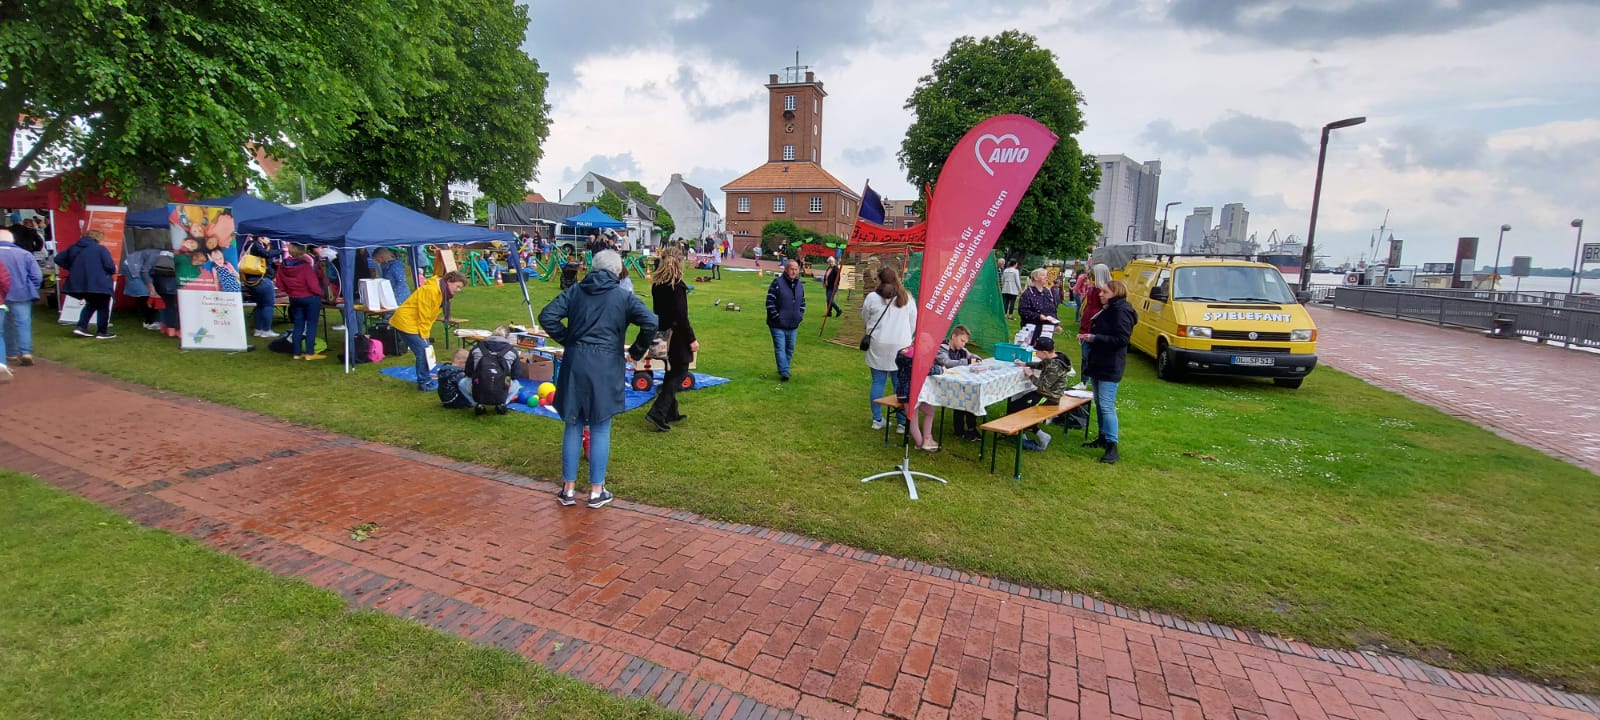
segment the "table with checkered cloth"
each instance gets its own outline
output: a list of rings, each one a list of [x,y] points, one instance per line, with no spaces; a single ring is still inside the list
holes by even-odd
[[[927,377],[918,400],[931,405],[956,409],[983,416],[988,406],[1036,389],[1030,379],[1026,377],[1025,368],[996,361],[991,358],[977,365],[947,369],[944,373]]]

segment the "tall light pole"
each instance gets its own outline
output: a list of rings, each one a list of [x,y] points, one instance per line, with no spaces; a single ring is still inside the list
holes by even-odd
[[[1167,224],[1169,211],[1171,207],[1182,204],[1181,201],[1174,201],[1165,204],[1163,212],[1163,226],[1162,235],[1158,242],[1164,244],[1168,226]],[[1174,253],[1176,251],[1177,242],[1175,243]]]
[[[1571,226],[1578,230],[1574,256],[1572,280],[1569,284],[1569,294],[1576,293],[1581,281],[1579,272],[1580,266],[1580,257],[1582,249],[1582,238],[1583,220],[1580,218],[1571,220]]]
[[[1498,283],[1499,277],[1498,273],[1500,257],[1504,234],[1512,229],[1509,224],[1503,224],[1500,229],[1498,240],[1494,266],[1491,269],[1492,290],[1498,290]]]
[[[1310,224],[1304,249],[1299,284],[1302,291],[1306,290],[1309,286],[1314,254],[1314,238],[1320,199],[1326,152],[1331,131],[1361,124],[1367,121],[1365,116],[1349,118],[1329,123],[1322,128],[1317,168],[1314,186],[1313,202],[1310,219]]]

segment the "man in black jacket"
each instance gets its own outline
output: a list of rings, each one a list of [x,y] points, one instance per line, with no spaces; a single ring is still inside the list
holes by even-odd
[[[830,317],[837,315],[843,316],[842,309],[836,304],[835,299],[840,283],[840,269],[836,257],[831,256],[827,258],[828,267],[823,280],[827,304],[825,316]]]
[[[797,338],[797,330],[803,320],[805,312],[805,297],[803,284],[799,278],[800,267],[796,260],[785,263],[781,274],[775,278],[769,288],[766,299],[766,315],[774,346],[775,357],[780,380],[788,382]]]

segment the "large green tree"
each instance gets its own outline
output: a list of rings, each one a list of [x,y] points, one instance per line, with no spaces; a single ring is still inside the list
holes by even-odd
[[[1100,228],[1092,216],[1092,193],[1100,178],[1094,157],[1083,153],[1075,137],[1085,128],[1080,108],[1084,99],[1058,67],[1054,53],[1039,46],[1033,36],[1014,30],[978,40],[968,36],[956,39],[943,57],[934,62],[932,74],[920,78],[904,107],[916,114],[897,156],[914,187],[936,182],[949,153],[968,131],[989,116],[1012,113],[1034,118],[1061,138],[1030,187],[997,244],[1006,254],[1033,253],[1062,257],[1082,256],[1091,246]]]
[[[812,235],[791,220],[775,220],[767,223],[763,226],[761,236],[761,244],[765,252],[771,252],[781,248],[786,250],[792,242],[803,241]]]
[[[548,77],[521,48],[528,25],[527,9],[510,0],[439,0],[398,21],[424,57],[423,69],[404,79],[393,102],[374,106],[360,114],[349,136],[309,143],[303,148],[308,169],[342,189],[388,198],[445,220],[451,216],[449,183],[473,180],[487,197],[502,203],[520,202],[535,172],[549,128],[549,108],[545,101]]]
[[[612,218],[618,220],[622,220],[626,213],[626,202],[619,196],[609,190],[603,190],[591,204]]]
[[[394,74],[408,66],[395,18],[410,12],[416,0],[211,0],[199,4],[152,0],[11,0],[0,3],[0,116],[4,116],[6,162],[0,178],[8,186],[50,154],[79,165],[123,193],[133,207],[151,207],[166,201],[161,186],[172,181],[204,195],[243,189],[250,174],[248,145],[284,154],[291,143],[322,140],[345,133],[352,119],[394,84]],[[14,158],[10,140],[21,133],[35,140],[34,150]]]

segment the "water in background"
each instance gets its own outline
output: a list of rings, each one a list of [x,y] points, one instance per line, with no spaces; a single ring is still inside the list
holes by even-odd
[[[1520,279],[1520,287],[1517,278],[1507,276],[1501,279],[1501,289],[1508,291],[1518,290],[1531,293],[1546,292],[1567,292],[1571,282],[1571,277],[1532,276]],[[1327,284],[1336,285],[1343,285],[1343,273],[1313,273],[1312,284],[1321,285]],[[1600,294],[1600,279],[1586,278],[1580,282],[1579,292],[1586,293]],[[1298,274],[1284,274],[1285,280],[1292,285],[1298,282]]]

